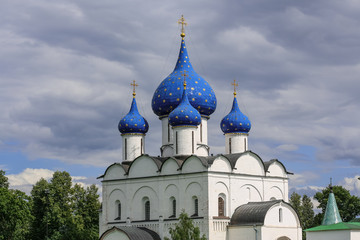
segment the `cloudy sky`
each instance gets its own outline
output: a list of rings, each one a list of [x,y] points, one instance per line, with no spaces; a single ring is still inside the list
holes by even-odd
[[[132,98],[130,82],[134,79],[138,82],[137,99],[140,112],[149,121],[150,129],[146,137],[146,152],[152,155],[160,155],[160,122],[151,109],[150,101],[157,86],[172,71],[176,61],[180,44],[178,20],[183,13],[188,23],[186,41],[191,61],[196,71],[210,83],[218,99],[217,109],[209,121],[209,145],[213,154],[224,152],[224,139],[218,123],[230,110],[232,99],[232,79],[239,81],[238,100],[241,110],[251,119],[252,127],[249,138],[250,149],[260,155],[265,161],[276,158],[283,162],[293,174],[290,183],[291,188],[303,193],[311,193],[327,185],[331,176],[335,184],[341,184],[360,197],[360,143],[360,27],[360,2],[355,0],[288,1],[284,0],[185,1],[89,0],[22,0],[8,1],[0,0],[0,168],[6,171],[12,187],[28,191],[40,176],[49,179],[55,170],[65,170],[84,184],[101,183],[95,178],[102,174],[109,164],[121,161],[121,138],[117,128],[118,121],[128,112]]]

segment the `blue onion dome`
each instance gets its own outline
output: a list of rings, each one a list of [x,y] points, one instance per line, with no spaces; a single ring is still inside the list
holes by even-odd
[[[187,73],[187,84],[188,89],[187,93],[188,99],[191,105],[198,110],[201,115],[208,117],[215,111],[217,103],[215,93],[207,81],[195,72],[190,62],[186,47],[184,38],[186,34],[182,33],[182,37],[181,46],[178,59],[175,68],[171,74],[162,81],[154,93],[152,101],[152,106],[153,112],[161,118],[169,115],[170,112],[178,106],[182,97],[183,88],[181,79],[182,74]]]
[[[199,112],[191,105],[188,99],[186,89],[183,92],[183,94],[182,99],[180,103],[169,115],[169,122],[171,126],[196,126],[200,124],[201,122],[201,116]]]
[[[223,118],[220,125],[221,126],[221,130],[226,134],[227,133],[246,133],[246,134],[250,131],[251,127],[251,125],[250,121],[247,116],[242,113],[239,108],[238,105],[236,97],[234,95],[233,105],[231,110],[230,113]]]
[[[118,127],[119,130],[122,134],[135,133],[145,134],[148,130],[149,126],[147,120],[139,114],[137,107],[136,100],[134,95],[131,106],[130,110],[127,115],[120,120]]]

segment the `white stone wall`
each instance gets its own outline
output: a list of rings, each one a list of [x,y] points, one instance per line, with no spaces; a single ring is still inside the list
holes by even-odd
[[[225,150],[226,154],[242,153],[248,150],[248,135],[246,134],[227,133],[229,134],[225,134]]]
[[[173,133],[174,151],[174,155],[190,155],[195,154],[196,150],[196,135],[197,127],[189,126],[178,126],[173,128]]]
[[[356,240],[360,239],[360,231],[340,230],[336,231],[326,231],[310,232],[306,232],[306,239],[309,240]]]
[[[262,161],[256,155],[249,152],[240,156],[236,164],[236,169],[232,169],[229,161],[223,156],[218,156],[209,168],[205,167],[198,157],[194,156],[188,158],[181,164],[170,158],[163,163],[160,170],[155,160],[147,156],[142,156],[133,161],[127,175],[122,167],[118,164],[111,165],[106,172],[103,183],[103,206],[100,227],[101,233],[115,225],[125,226],[128,217],[132,226],[145,226],[159,233],[162,237],[168,234],[168,227],[175,222],[166,220],[172,215],[172,199],[176,199],[176,218],[183,208],[190,216],[195,213],[194,197],[198,197],[199,205],[199,216],[203,219],[195,219],[202,232],[209,236],[209,240],[221,240],[226,239],[227,227],[230,218],[237,207],[250,201],[266,201],[273,197],[287,201],[288,192],[287,187],[288,183],[287,176],[284,170],[278,171],[278,165],[274,166],[271,176],[266,175]],[[218,218],[218,199],[220,195],[225,201],[225,218]],[[146,222],[144,204],[147,199],[151,204],[150,218],[154,222]],[[117,216],[116,201],[120,201],[122,206],[121,220],[114,220]],[[255,232],[252,228],[249,232]]]
[[[142,154],[145,153],[145,141],[144,134],[123,134],[122,137],[122,150],[123,148],[122,154],[123,160],[127,161],[131,161]],[[142,145],[141,143],[142,140]]]

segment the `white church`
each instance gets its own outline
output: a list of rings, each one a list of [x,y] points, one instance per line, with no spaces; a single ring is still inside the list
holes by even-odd
[[[153,111],[159,118],[162,129],[160,156],[148,156],[145,149],[146,141],[145,136],[148,130],[148,123],[140,114],[136,106],[135,81],[132,104],[129,113],[121,119],[118,126],[122,139],[122,162],[110,165],[102,176],[102,208],[99,215],[100,239],[105,240],[159,240],[169,236],[169,228],[174,227],[181,212],[185,211],[199,229],[210,240],[302,240],[302,231],[298,215],[288,202],[288,177],[289,173],[281,162],[275,159],[265,161],[257,154],[249,150],[249,133],[251,126],[249,119],[239,109],[236,97],[236,84],[234,80],[234,98],[232,108],[219,124],[225,136],[224,146],[225,152],[215,156],[209,155],[208,136],[208,122],[212,113],[216,110],[217,102],[215,94],[209,83],[196,72],[191,64],[185,42],[184,17],[178,21],[182,26],[180,52],[173,72],[161,82],[154,92],[151,104]]]

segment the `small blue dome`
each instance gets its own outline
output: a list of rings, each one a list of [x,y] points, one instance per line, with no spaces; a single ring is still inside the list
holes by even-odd
[[[239,108],[238,105],[236,97],[234,97],[232,109],[231,109],[230,113],[223,118],[220,125],[221,126],[221,130],[226,134],[227,133],[247,133],[249,132],[251,128],[251,124],[247,116],[242,113]]]
[[[199,113],[190,103],[187,96],[186,90],[184,90],[183,93],[182,99],[180,103],[169,115],[169,122],[171,126],[196,126],[200,124],[201,122],[201,117]]]
[[[130,133],[137,133],[144,134],[147,132],[149,127],[148,123],[145,118],[140,115],[138,111],[136,101],[134,96],[129,113],[124,117],[120,120],[118,127],[119,131],[123,134]]]
[[[201,115],[209,116],[215,111],[217,102],[215,94],[210,85],[199,75],[195,72],[191,64],[188,56],[184,38],[181,40],[181,46],[177,63],[173,72],[160,83],[153,96],[152,101],[152,108],[155,114],[159,116],[166,116],[174,109],[178,106],[182,97],[183,87],[183,78],[182,74],[186,73],[187,89],[187,93],[188,99],[191,105],[198,110]]]

